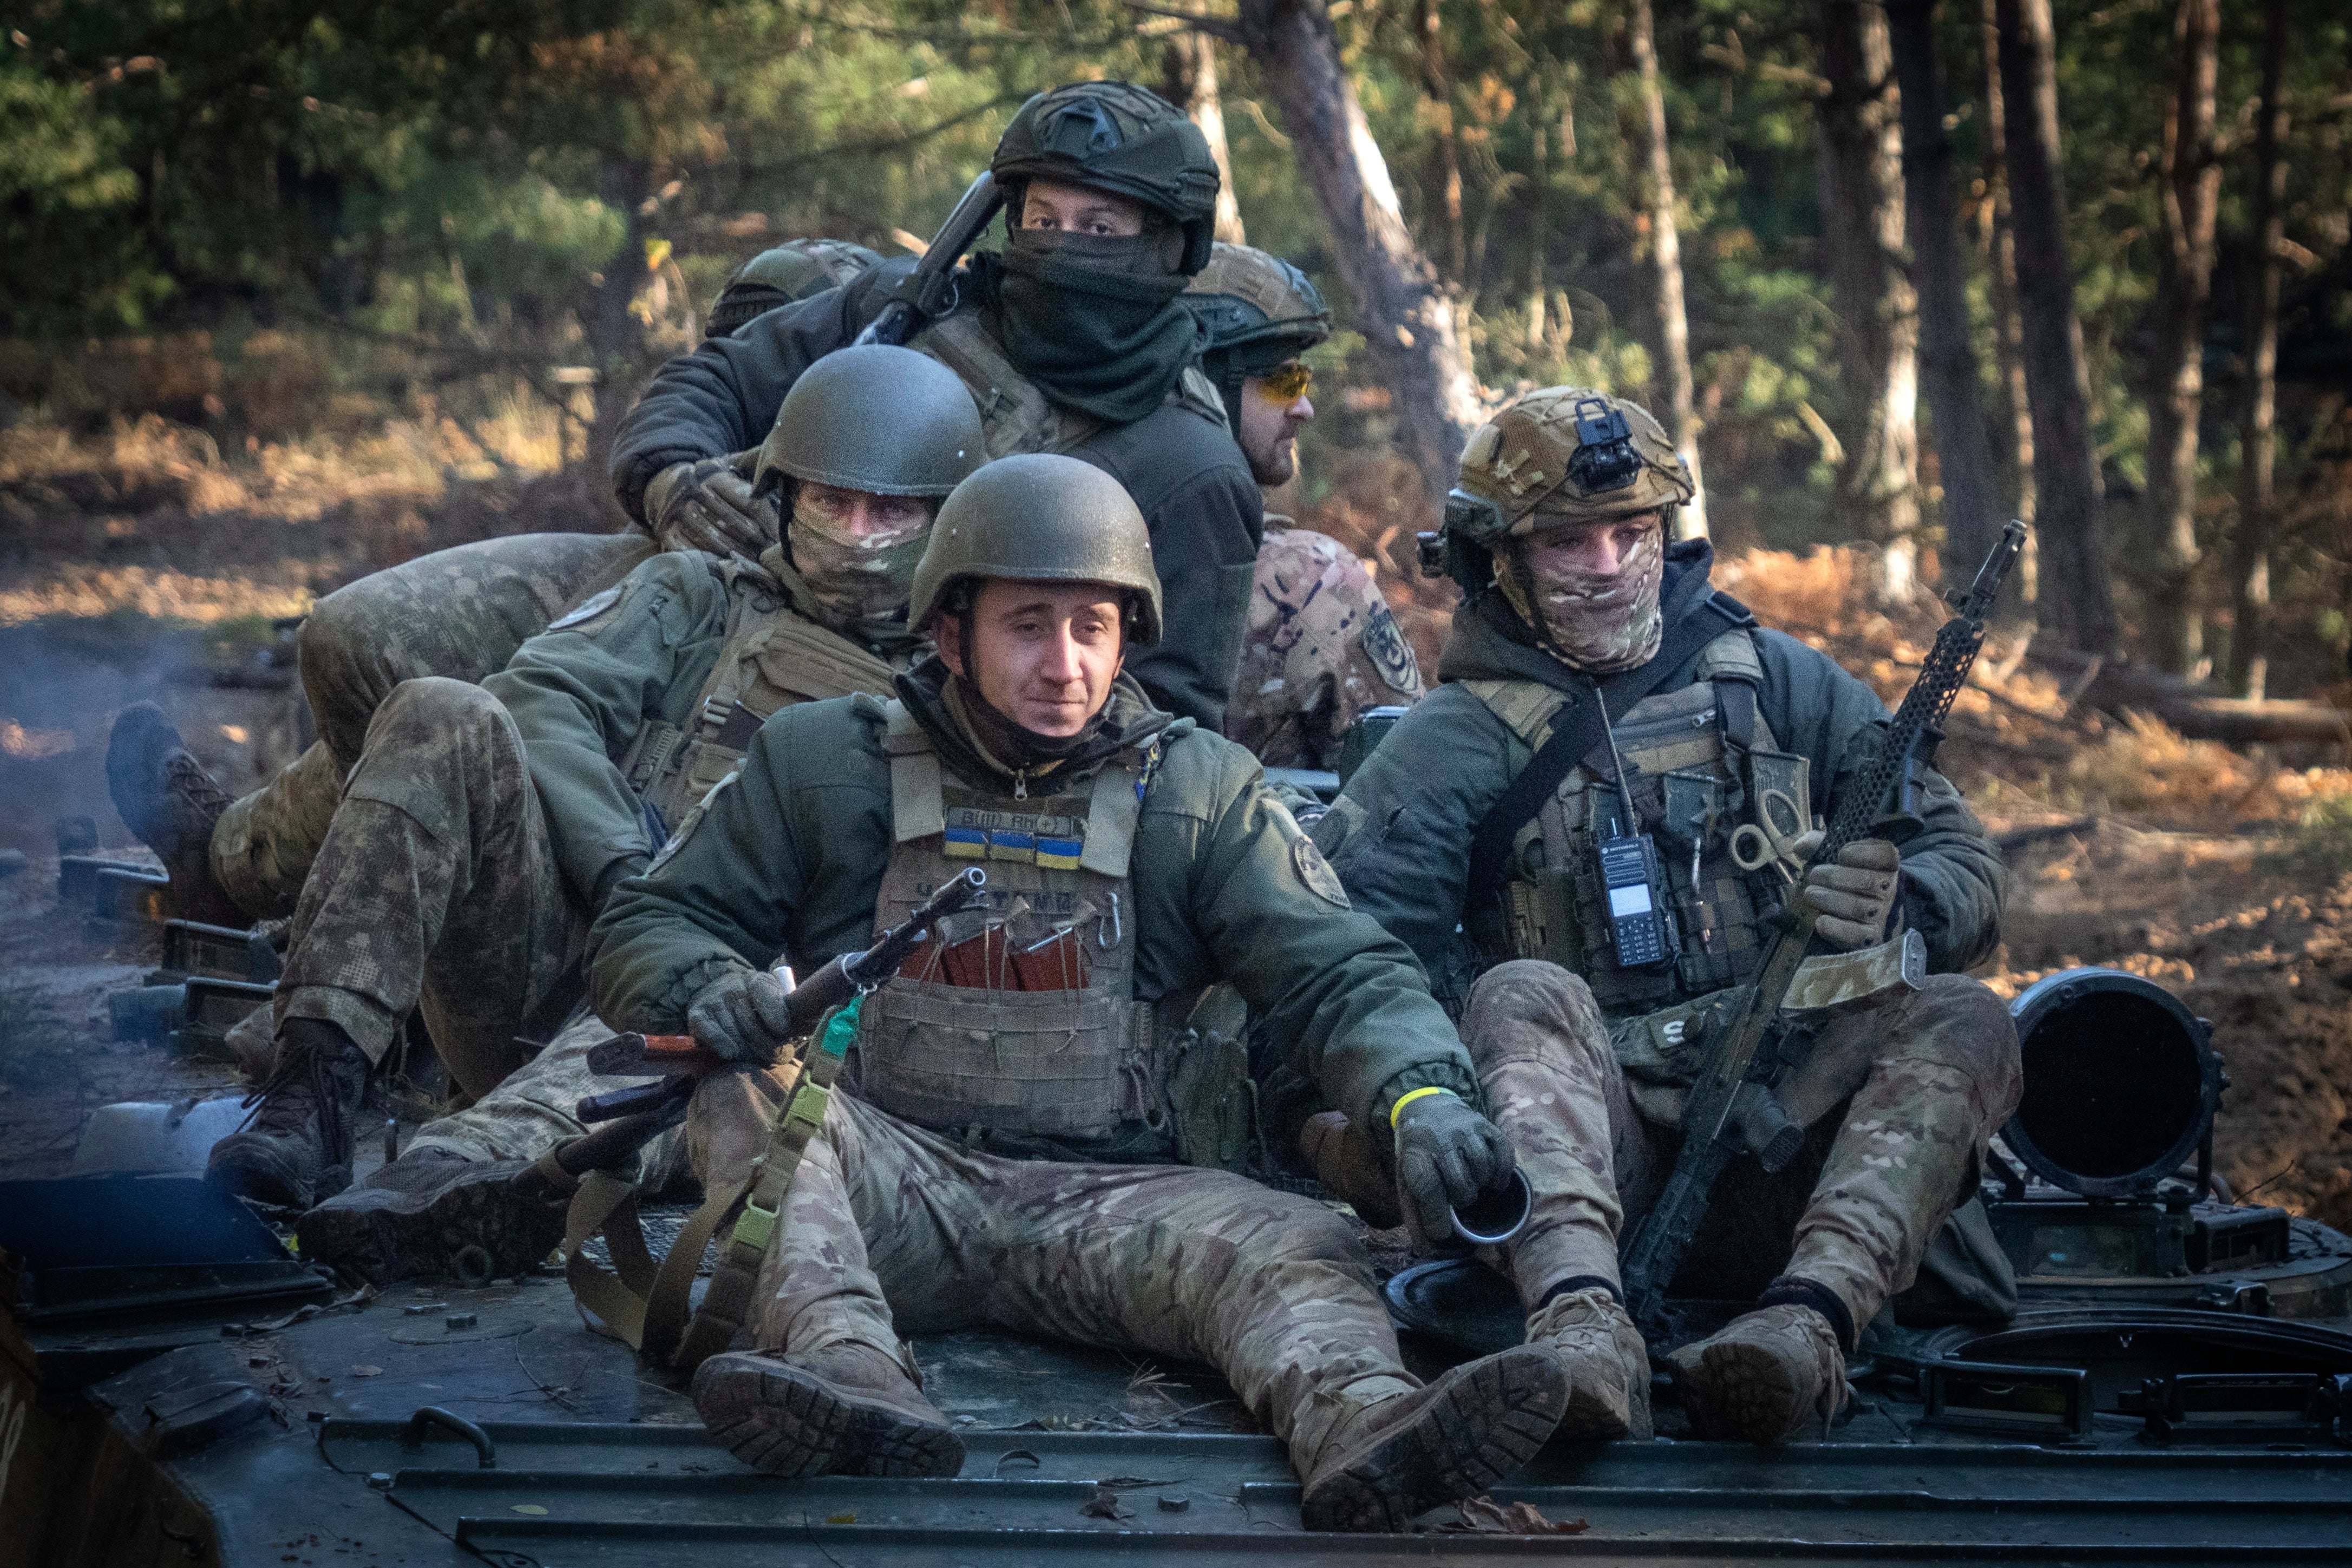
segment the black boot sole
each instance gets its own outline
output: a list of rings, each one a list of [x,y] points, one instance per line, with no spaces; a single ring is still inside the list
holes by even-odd
[[[519,1274],[543,1260],[563,1237],[564,1207],[548,1201],[526,1176],[533,1168],[530,1162],[502,1161],[457,1168],[447,1184],[420,1194],[379,1187],[356,1187],[303,1215],[296,1228],[304,1258],[350,1271],[380,1288],[415,1277],[442,1277],[468,1287]]]
[[[1302,1498],[1301,1521],[1309,1531],[1398,1531],[1431,1508],[1482,1494],[1528,1462],[1549,1438],[1564,1413],[1570,1390],[1568,1375],[1555,1354],[1546,1347],[1522,1346],[1454,1369],[1417,1395],[1400,1396],[1423,1401],[1420,1412],[1392,1427],[1343,1467],[1317,1482]]]
[[[835,1387],[811,1373],[770,1356],[729,1352],[710,1358],[698,1369],[692,1384],[693,1401],[712,1436],[741,1462],[765,1474],[793,1479],[831,1474],[910,1478],[955,1476],[962,1468],[965,1448],[950,1429],[915,1419],[890,1405]]]

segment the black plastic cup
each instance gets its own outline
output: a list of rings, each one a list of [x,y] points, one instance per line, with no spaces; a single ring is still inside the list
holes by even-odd
[[[1506,1245],[1515,1239],[1528,1223],[1531,1211],[1532,1193],[1524,1175],[1514,1167],[1506,1185],[1485,1191],[1467,1207],[1452,1210],[1454,1232],[1462,1239],[1475,1245]]]

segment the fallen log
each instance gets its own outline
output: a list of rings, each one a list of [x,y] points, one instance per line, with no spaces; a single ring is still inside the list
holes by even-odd
[[[2352,750],[2352,727],[2344,710],[2324,701],[2235,699],[2210,694],[2178,676],[2141,664],[2108,662],[2070,649],[2035,647],[2028,653],[2028,663],[2056,674],[2078,707],[2087,706],[2116,716],[2134,710],[2159,719],[2187,737],[2231,744],[2311,742],[2338,745]]]

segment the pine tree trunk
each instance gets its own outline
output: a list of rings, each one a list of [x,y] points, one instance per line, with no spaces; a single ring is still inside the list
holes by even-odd
[[[1836,475],[1839,503],[1850,533],[1881,544],[1881,600],[1900,602],[1912,593],[1919,518],[1916,428],[1918,320],[1916,298],[1904,265],[1905,213],[1901,132],[1885,10],[1873,0],[1823,0],[1823,62],[1831,90],[1821,110],[1825,227],[1840,323],[1839,340],[1846,415],[1841,435],[1847,457]]]
[[[2022,329],[2018,303],[2015,239],[2010,196],[2004,99],[2000,71],[1997,0],[1981,0],[1981,45],[1986,116],[1985,170],[1990,219],[1989,253],[1999,401],[2000,457],[2009,513],[2031,524],[2036,519],[2036,500],[2032,427],[2022,360]],[[2039,573],[2038,532],[2031,532],[2006,597],[2031,606],[2037,601]]]
[[[1173,36],[1163,51],[1161,96],[1183,110],[1203,133],[1221,177],[1213,227],[1215,239],[1235,245],[1247,244],[1244,226],[1239,213],[1230,152],[1223,121],[1214,38],[1206,33],[1188,32]]]
[[[2067,245],[2051,0],[1997,0],[2012,212],[2016,245],[2023,363],[2033,432],[2040,566],[2039,623],[2057,640],[2084,651],[2108,656],[2117,651],[2119,635],[2105,541],[2101,486],[2089,424],[2089,385]]]
[[[1404,224],[1392,182],[1341,59],[1330,17],[1321,0],[1241,0],[1239,28],[1291,135],[1301,169],[1332,231],[1336,267],[1356,306],[1354,321],[1396,402],[1399,446],[1420,471],[1432,503],[1440,505],[1451,485],[1463,444],[1483,416],[1449,296]]]
[[[1652,249],[1655,267],[1663,361],[1668,389],[1668,429],[1697,486],[1693,501],[1680,509],[1676,527],[1684,538],[1707,536],[1706,495],[1702,473],[1699,439],[1670,152],[1651,0],[1628,0],[1629,39],[1639,77],[1647,128]]]
[[[1887,19],[1901,104],[1905,207],[1914,282],[1918,298],[1922,379],[1936,437],[1941,483],[1946,581],[1966,576],[1988,553],[1997,535],[1999,517],[1990,450],[1979,394],[1978,365],[1969,329],[1950,145],[1943,127],[1943,96],[1937,75],[1933,0],[1888,0]]]
[[[617,428],[649,373],[644,323],[631,308],[646,277],[647,199],[653,186],[649,169],[639,160],[608,155],[598,164],[598,200],[623,215],[627,227],[617,251],[605,262],[593,293],[583,325],[591,363],[596,371],[593,420],[587,435],[586,472],[593,476],[609,473],[611,448]],[[615,526],[626,521],[608,485],[592,484]]]
[[[1455,124],[1448,64],[1444,49],[1436,0],[1417,0],[1414,21],[1423,89],[1435,114],[1438,193],[1437,214],[1444,238],[1447,274],[1457,287],[1466,285],[1467,255],[1459,139]]]
[[[2220,0],[2180,0],[2175,34],[2180,49],[2179,79],[2167,119],[2161,172],[2162,243],[2158,286],[2151,316],[2156,344],[2149,369],[2147,542],[2160,573],[2149,627],[2151,661],[2174,673],[2191,674],[2203,651],[2194,579],[2200,558],[2195,524],[2196,473],[2203,391],[2203,345],[2213,263],[2221,170],[2213,145]]]
[[[2275,391],[2286,165],[2282,152],[2289,123],[2281,89],[2287,32],[2287,0],[2265,0],[2261,99],[2254,152],[2252,232],[2258,267],[2246,322],[2247,379],[2242,430],[2242,456],[2232,560],[2234,629],[2231,645],[2230,686],[2239,696],[2259,700],[2265,697],[2271,540],[2274,526]]]

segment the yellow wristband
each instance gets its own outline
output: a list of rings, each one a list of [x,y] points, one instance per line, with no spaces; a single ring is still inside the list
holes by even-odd
[[[1435,1086],[1428,1086],[1410,1092],[1399,1097],[1391,1105],[1391,1123],[1392,1133],[1396,1129],[1399,1117],[1403,1108],[1417,1099],[1434,1094],[1454,1094],[1452,1090]]]

